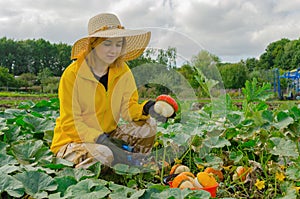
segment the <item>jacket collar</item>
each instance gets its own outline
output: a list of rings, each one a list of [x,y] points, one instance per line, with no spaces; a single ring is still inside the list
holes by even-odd
[[[83,60],[81,63],[81,65],[79,61],[80,66],[78,66],[78,75],[83,78],[91,81],[98,82],[98,81],[94,76],[91,70],[86,61],[87,60]],[[126,67],[122,66],[123,67],[117,67],[113,64],[109,66],[109,77],[110,75],[113,79],[121,75],[126,72]]]

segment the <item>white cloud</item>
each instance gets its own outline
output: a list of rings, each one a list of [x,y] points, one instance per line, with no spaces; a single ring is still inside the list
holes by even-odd
[[[216,55],[225,61],[237,61],[250,57],[256,57],[263,53],[267,45],[271,42],[283,38],[298,39],[300,30],[299,19],[300,0],[294,0],[290,1],[280,0],[197,0],[182,1],[178,0],[145,0],[141,1],[133,0],[85,0],[21,0],[0,0],[0,37],[4,36],[16,39],[43,38],[52,42],[63,42],[71,44],[87,34],[87,23],[89,18],[101,12],[112,12],[118,15],[125,28],[149,28],[153,31],[151,45],[163,48],[171,46],[177,47],[180,54],[185,57],[195,55],[203,48]]]

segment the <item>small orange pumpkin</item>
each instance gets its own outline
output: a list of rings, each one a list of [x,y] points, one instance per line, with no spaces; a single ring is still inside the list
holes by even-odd
[[[199,172],[197,175],[197,179],[196,177],[195,182],[196,180],[198,181],[194,184],[198,184],[197,183],[203,187],[209,187],[214,186],[218,184],[216,180],[213,175],[205,172]]]
[[[233,180],[238,180],[238,179],[243,182],[245,181],[251,170],[251,168],[249,168],[242,166],[238,166],[236,169],[236,171],[234,175],[233,176]]]
[[[180,174],[176,176],[173,180],[172,185],[175,188],[182,188],[180,189],[187,188],[194,188],[194,178],[191,177],[192,173],[180,173]]]
[[[191,181],[192,180],[193,181],[195,177],[196,176],[192,173],[188,171],[186,171],[179,174],[181,175],[185,175],[189,177]]]
[[[176,164],[173,166],[172,167],[170,171],[170,174],[178,174],[184,172],[190,172],[190,170],[187,166],[180,164]]]
[[[218,177],[219,180],[221,181],[225,180],[224,179],[223,173],[219,170],[215,169],[211,167],[207,167],[204,171],[204,172],[209,173],[211,173]]]

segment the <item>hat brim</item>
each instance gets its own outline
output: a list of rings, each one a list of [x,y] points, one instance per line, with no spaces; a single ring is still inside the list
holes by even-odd
[[[75,42],[72,48],[71,57],[71,59],[77,59],[80,54],[84,51],[87,50],[88,46],[89,38],[94,37],[106,38],[110,38],[125,37],[126,39],[126,44],[124,52],[125,52],[123,59],[126,61],[132,60],[140,56],[143,52],[149,43],[151,35],[150,31],[140,30],[118,29],[111,29],[103,31],[99,31],[86,37],[82,38]]]

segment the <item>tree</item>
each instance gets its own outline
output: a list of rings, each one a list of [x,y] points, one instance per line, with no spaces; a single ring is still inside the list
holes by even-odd
[[[270,69],[278,67],[282,67],[287,63],[282,62],[282,57],[284,56],[285,52],[285,50],[284,49],[286,44],[290,42],[290,40],[285,38],[278,41],[270,43],[267,47],[266,50],[266,52],[261,55],[260,58],[260,67],[264,69]]]
[[[259,69],[259,60],[258,60],[255,58],[248,58],[247,60],[246,58],[245,64],[249,72],[255,71],[255,70]]]
[[[234,89],[241,88],[244,86],[247,79],[247,69],[245,65],[241,62],[233,64],[228,63],[220,67],[219,67],[221,75],[223,80],[224,86],[225,88],[229,88]]]
[[[72,47],[69,45],[61,43],[57,44],[53,44],[43,39],[33,40],[32,39],[16,41],[5,37],[0,39],[0,65],[1,65],[9,69],[9,72],[15,75],[20,75],[23,73],[32,73],[36,75],[40,71],[45,68],[50,68],[54,75],[60,76],[65,68],[71,63],[70,56]]]
[[[33,86],[36,82],[37,78],[36,80],[36,75],[35,75],[31,73],[24,73],[20,75],[17,79],[19,86],[22,86],[26,88],[27,91],[28,88],[29,87]]]
[[[142,55],[141,55],[137,58],[133,60],[128,61],[128,64],[131,69],[135,67],[140,66],[144,64],[151,63],[156,63],[156,59],[155,61],[153,57],[154,52],[153,54],[153,49],[146,49]]]
[[[157,52],[157,57],[156,59],[160,65],[161,64],[165,65],[169,68],[176,68],[176,63],[177,53],[176,48],[168,47],[168,49],[166,50],[162,49],[158,49]]]
[[[284,54],[281,56],[282,64],[280,67],[281,69],[288,70],[292,70],[298,67],[299,67],[300,61],[300,39],[298,40],[294,40],[289,42],[285,44],[284,49]]]
[[[71,54],[72,46],[62,43],[58,43],[60,44],[54,44],[55,50],[55,60],[50,67],[52,71],[54,76],[61,76],[61,75],[66,67],[71,63],[70,56],[71,58]]]
[[[176,64],[177,54],[176,48],[169,47],[167,50],[163,49],[154,49],[150,48],[145,50],[145,51],[141,56],[134,60],[130,60],[128,63],[129,67],[131,68],[148,63],[154,63],[164,65],[168,68],[176,68]]]
[[[132,71],[138,86],[141,89],[143,89],[143,93],[148,90],[152,91],[151,95],[155,95],[163,93],[167,94],[171,92],[167,87],[160,83],[152,83],[147,80],[151,80],[155,82],[162,82],[159,80],[166,80],[171,78],[165,74],[168,74],[171,70],[175,70],[176,66],[176,48],[169,47],[167,50],[161,49],[154,49],[150,48],[145,50],[145,51],[141,56],[134,60],[128,61],[128,64]]]
[[[261,85],[263,85],[263,83],[268,82],[274,82],[274,72],[275,71],[271,70],[258,69],[248,73],[247,78],[249,80],[253,80],[254,78],[256,79],[258,84]],[[263,74],[265,75],[262,75]]]
[[[195,75],[197,75],[197,71],[195,71],[195,70],[191,65],[186,63],[187,64],[182,65],[181,67],[176,70],[183,75],[187,80],[191,86],[191,87],[195,89],[199,87],[199,84],[195,78]]]
[[[16,82],[14,76],[11,74],[10,74],[8,69],[4,67],[1,67],[0,65],[0,87],[7,87],[8,90],[8,87],[15,86]]]
[[[41,91],[44,92],[45,92],[45,87],[47,87],[49,83],[54,83],[51,81],[53,81],[52,79],[53,75],[50,69],[49,68],[45,68],[43,69],[38,73],[37,78],[40,83],[41,87]]]

